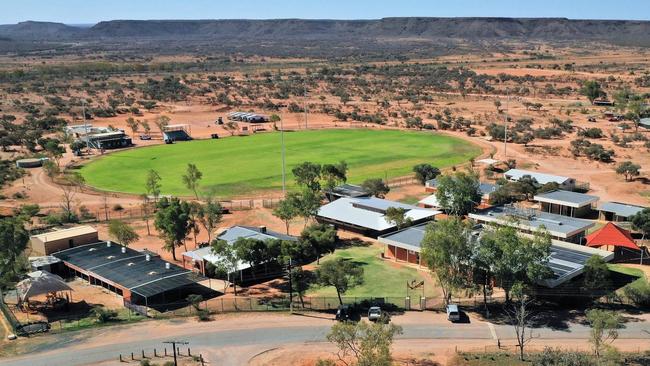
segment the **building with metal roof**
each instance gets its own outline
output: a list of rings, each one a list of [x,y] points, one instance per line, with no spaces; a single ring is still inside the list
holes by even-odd
[[[641,211],[645,209],[646,207],[628,204],[617,202],[604,202],[599,205],[598,209],[600,213],[600,218],[604,220],[618,222],[622,222],[629,221],[630,217]]]
[[[581,274],[588,259],[594,255],[600,255],[606,262],[614,259],[614,254],[607,251],[597,249],[557,240],[552,240],[548,265],[553,273],[552,277],[538,282],[542,286],[553,288]],[[379,241],[385,245],[384,257],[400,262],[422,265],[420,256],[422,240],[425,236],[427,224],[421,224],[404,229],[379,237]],[[476,239],[480,238],[483,228],[479,228],[472,234]]]
[[[537,181],[539,185],[543,185],[549,183],[557,183],[561,189],[568,190],[573,190],[575,187],[575,179],[568,177],[549,174],[533,171],[518,169],[511,169],[504,173],[504,178],[513,181],[518,181],[525,176],[529,176]]]
[[[404,209],[406,218],[409,219],[412,225],[431,220],[441,212],[398,202],[381,199],[374,197],[362,197],[360,198],[342,198],[322,206],[319,210],[316,216],[316,220],[322,223],[329,223],[340,229],[356,232],[367,236],[374,237],[396,230],[397,226],[393,223],[388,221],[385,216],[386,210],[391,207],[400,208]]]
[[[150,307],[184,299],[191,293],[196,294],[210,292],[207,288],[199,284],[203,277],[193,272],[163,260],[158,256],[150,252],[142,252],[108,241],[97,242],[60,251],[52,255],[64,262],[68,270],[68,274],[83,278],[93,285],[99,285],[123,297],[126,305],[130,304],[143,305]]]
[[[500,225],[506,225],[515,227],[521,232],[531,234],[544,227],[553,238],[558,240],[581,244],[587,230],[595,225],[591,221],[545,212],[528,208],[519,207],[512,205],[505,205],[488,208],[474,213],[470,213],[469,217],[480,223],[494,223]]]
[[[84,225],[64,229],[56,230],[40,234],[34,235],[30,237],[30,243],[31,255],[36,256],[45,256],[66,249],[85,244],[95,243],[99,241],[97,230],[90,226]]]
[[[362,186],[345,183],[325,192],[326,197],[329,201],[333,201],[337,199],[346,197],[348,198],[365,197],[369,197],[370,193],[366,191]]]
[[[534,200],[541,203],[541,211],[572,217],[584,217],[591,213],[595,204],[599,199],[599,197],[576,192],[561,190],[556,190],[554,191],[538,194],[534,196]]]
[[[258,227],[248,226],[234,226],[220,233],[217,238],[225,241],[231,245],[240,238],[253,239],[264,241],[269,240],[298,241],[298,238],[270,230],[263,226]],[[184,267],[200,273],[206,276],[206,268],[208,263],[215,265],[222,261],[222,257],[212,252],[211,246],[207,246],[195,250],[182,253],[182,262]],[[243,271],[250,269],[250,263],[239,261],[234,272],[238,272],[240,279],[243,279]]]

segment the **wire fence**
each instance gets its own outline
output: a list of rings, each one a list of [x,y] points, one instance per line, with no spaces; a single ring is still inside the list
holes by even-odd
[[[15,333],[19,330],[21,325],[20,323],[4,301],[4,300],[3,296],[0,296],[0,310],[11,327],[12,331]]]

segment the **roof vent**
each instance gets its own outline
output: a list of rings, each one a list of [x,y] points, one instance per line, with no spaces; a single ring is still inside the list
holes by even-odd
[[[107,241],[106,244],[107,247],[111,247],[112,244],[111,241]]]
[[[168,262],[166,262],[165,265],[165,267],[167,270],[171,269],[171,264]]]
[[[121,249],[121,253],[125,254],[126,252],[126,247],[123,246]]]
[[[135,265],[135,263],[131,262],[130,262],[126,265],[129,267]]]
[[[112,255],[109,256],[107,256],[107,259],[113,259],[116,257]]]
[[[150,275],[155,275],[158,273],[155,271],[151,271],[147,274]]]
[[[89,250],[90,252],[95,251],[96,251],[96,248],[90,248]]]
[[[145,259],[146,261],[150,261],[151,260],[151,256],[148,254],[146,254]]]

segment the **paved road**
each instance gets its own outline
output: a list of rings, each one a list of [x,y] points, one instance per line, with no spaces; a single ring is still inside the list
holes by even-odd
[[[80,332],[45,336],[31,349],[30,354],[0,361],[3,366],[70,365],[82,365],[117,359],[119,354],[128,355],[133,351],[137,356],[143,348],[147,354],[153,354],[154,347],[161,351],[163,340],[180,339],[189,341],[194,353],[203,352],[211,356],[210,361],[220,365],[245,365],[249,358],[262,351],[290,344],[303,344],[323,341],[332,324],[332,320],[320,316],[310,317],[279,314],[257,314],[242,317],[230,316],[219,318],[212,322],[200,323],[191,320],[177,321],[159,321]],[[394,323],[403,326],[404,333],[397,338],[406,340],[449,340],[452,348],[455,340],[482,340],[489,344],[496,341],[496,337],[503,339],[514,339],[514,334],[511,327],[506,325],[494,325],[474,319],[468,324],[450,324],[441,314],[421,313],[409,313],[394,319]],[[579,339],[586,340],[589,335],[589,328],[578,323],[569,323],[565,329],[536,328],[533,334],[539,339]],[[627,323],[620,333],[620,338],[650,340],[650,326],[643,319]]]

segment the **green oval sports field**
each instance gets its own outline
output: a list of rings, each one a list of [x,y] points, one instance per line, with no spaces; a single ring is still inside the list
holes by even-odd
[[[160,173],[163,194],[187,196],[193,194],[183,185],[181,177],[185,172],[188,163],[195,163],[202,173],[201,190],[216,188],[219,197],[228,197],[238,195],[249,195],[253,192],[282,189],[280,133],[274,132],[242,137],[232,137],[215,140],[201,140],[133,149],[106,155],[82,167],[80,171],[88,184],[102,190],[132,193],[145,193],[145,177],[150,168]],[[457,138],[426,132],[410,132],[391,130],[346,129],[342,130],[326,130],[285,133],[287,183],[292,184],[291,168],[302,162],[308,161],[324,164],[344,160],[349,164],[348,182],[359,183],[368,178],[388,178],[410,174],[413,165],[426,162],[441,168],[465,162],[481,153],[480,147]]]

